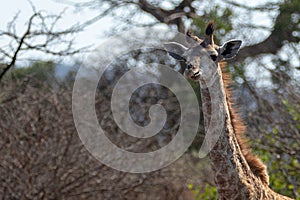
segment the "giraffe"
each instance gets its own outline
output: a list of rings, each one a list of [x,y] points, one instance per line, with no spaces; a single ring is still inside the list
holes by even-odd
[[[230,86],[231,80],[228,74],[224,71],[225,61],[236,56],[241,45],[242,41],[238,40],[232,40],[228,41],[221,46],[215,45],[213,37],[214,25],[211,21],[207,26],[205,32],[205,38],[201,39],[193,35],[189,30],[187,33],[187,40],[192,39],[198,43],[190,47],[174,42],[164,44],[165,48],[172,57],[186,63],[185,76],[194,81],[199,81],[204,121],[205,133],[211,137],[218,136],[215,142],[208,140],[207,142],[210,149],[209,155],[214,173],[215,181],[218,193],[218,199],[238,200],[243,199],[291,199],[276,193],[269,187],[269,178],[266,167],[258,157],[254,155],[248,145],[245,135],[246,127],[234,108],[232,104]]]

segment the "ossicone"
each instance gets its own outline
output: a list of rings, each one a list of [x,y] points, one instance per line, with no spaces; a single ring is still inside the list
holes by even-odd
[[[215,22],[211,21],[207,24],[206,28],[205,33],[206,34],[205,43],[206,44],[214,45],[213,35],[215,28],[214,23]]]

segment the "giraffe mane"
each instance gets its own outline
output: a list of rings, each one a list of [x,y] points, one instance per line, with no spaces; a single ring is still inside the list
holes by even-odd
[[[260,178],[263,183],[267,185],[269,184],[269,178],[266,167],[263,163],[252,151],[249,144],[249,139],[246,138],[245,133],[247,128],[245,124],[243,119],[241,117],[239,112],[234,106],[236,103],[233,97],[232,82],[231,76],[226,66],[226,62],[220,62],[219,65],[221,67],[222,71],[222,79],[224,84],[227,102],[231,120],[232,126],[239,145],[240,149],[248,164],[251,170],[256,177]]]

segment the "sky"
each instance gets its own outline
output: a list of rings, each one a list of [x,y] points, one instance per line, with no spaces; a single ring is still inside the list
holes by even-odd
[[[36,10],[43,10],[50,14],[57,14],[61,12],[66,9],[65,13],[63,17],[58,25],[58,28],[63,28],[68,27],[76,23],[82,23],[87,20],[94,17],[96,14],[96,12],[89,11],[83,12],[77,12],[69,6],[59,3],[58,3],[53,0],[31,0],[33,4],[36,8]],[[0,19],[0,30],[6,30],[7,25],[18,12],[20,12],[17,22],[17,31],[20,35],[25,32],[26,22],[33,13],[30,3],[26,0],[11,0],[7,1],[4,1],[0,9],[1,16]],[[87,28],[82,32],[76,35],[75,42],[77,47],[80,47],[95,44],[100,44],[104,39],[104,33],[109,30],[112,24],[112,18],[105,17]],[[6,41],[0,39],[0,47],[4,45]]]
[[[30,0],[36,8],[36,10],[43,10],[50,14],[57,14],[66,9],[62,19],[58,25],[58,28],[62,28],[69,27],[76,23],[82,23],[96,16],[98,11],[92,11],[87,9],[83,12],[76,12],[72,7],[59,3],[60,0]],[[26,0],[9,0],[3,2],[0,8],[1,17],[0,18],[0,30],[5,30],[7,25],[18,12],[20,12],[16,27],[19,34],[20,35],[25,32],[26,22],[33,13],[30,3]],[[79,47],[91,45],[98,46],[106,40],[105,34],[112,27],[115,22],[115,20],[109,17],[105,17],[88,27],[82,32],[76,35],[75,41],[76,47]],[[252,16],[242,12],[238,20],[242,22],[249,20],[257,25],[272,27],[273,21],[268,14],[264,15],[255,12]],[[250,45],[253,38],[258,38],[261,40],[265,39],[270,33],[267,31],[254,32],[256,33],[247,34],[243,41],[244,45]],[[282,0],[255,0],[251,1],[247,0],[239,0],[238,2],[244,5],[252,6],[264,4],[267,2],[276,2]],[[34,52],[32,53],[26,53],[22,55],[25,59],[29,57],[35,60],[45,60],[49,59],[53,61],[52,57],[45,57],[45,55]],[[32,61],[25,61],[21,61],[17,62],[17,66],[29,66]],[[0,49],[8,42],[0,36]],[[74,61],[74,57],[63,60],[68,63]],[[79,57],[75,57],[79,60],[84,60],[87,55],[82,55]],[[86,0],[80,0],[80,2],[84,2]],[[75,2],[78,0],[72,0]]]
[[[68,8],[64,16],[61,21],[61,27],[73,24],[77,22],[82,22],[93,17],[97,14],[96,11],[87,10],[84,12],[76,12],[69,6],[62,4],[57,1],[53,0],[31,0],[37,9],[38,10],[44,10],[50,13],[56,14],[62,11],[67,7]],[[1,17],[0,18],[0,29],[3,29],[16,13],[20,11],[20,15],[18,21],[18,25],[20,33],[25,29],[25,20],[29,18],[32,13],[32,10],[30,4],[27,0],[10,0],[5,2],[0,8]],[[104,19],[100,20],[88,28],[76,38],[76,42],[80,45],[93,44],[97,41],[103,39],[104,35],[102,34],[109,29],[113,23],[113,19],[106,17]],[[259,0],[254,0],[250,2],[245,0],[240,0],[240,2],[248,2],[249,6],[251,4],[252,6],[259,2]],[[83,0],[79,2],[84,2]]]
[[[44,10],[51,14],[57,14],[67,8],[67,9],[60,22],[58,28],[62,28],[68,27],[76,23],[82,23],[87,20],[93,18],[98,13],[95,11],[87,10],[83,12],[77,12],[71,7],[57,2],[60,0],[30,0],[36,8],[36,10]],[[8,22],[20,11],[19,17],[17,23],[17,31],[20,35],[25,32],[25,24],[33,12],[29,2],[26,0],[10,0],[5,2],[0,8],[1,17],[0,18],[0,29],[2,30],[6,28]],[[102,43],[105,39],[105,33],[111,28],[115,21],[111,18],[105,17],[87,28],[82,32],[76,35],[75,42],[77,47],[87,46],[92,44],[96,46]],[[260,23],[264,22],[263,26],[264,25],[270,25],[266,17],[257,15],[253,17],[253,20]],[[250,4],[248,0],[239,0],[240,3],[244,2],[251,6],[262,2],[258,0],[254,0],[250,2]],[[5,42],[0,36],[0,47],[2,47]],[[261,20],[254,20],[256,16]],[[242,20],[242,16],[249,17],[249,16],[242,15],[241,18]],[[247,44],[247,38],[244,43]],[[38,54],[32,55],[36,57]],[[84,0],[79,1],[84,3]]]
[[[52,14],[57,14],[67,8],[66,12],[64,16],[61,20],[60,27],[64,27],[66,25],[71,25],[77,22],[82,22],[95,16],[96,12],[89,11],[87,12],[76,12],[70,7],[66,5],[56,2],[52,0],[31,0],[37,10],[44,10]],[[18,25],[23,31],[25,27],[24,25],[26,21],[30,16],[32,14],[32,10],[30,4],[25,0],[10,0],[5,2],[0,8],[1,17],[0,20],[0,26],[1,28],[5,27],[15,14],[20,11],[20,15],[18,21]],[[88,28],[81,34],[79,36],[76,40],[79,44],[94,43],[95,39],[99,39],[103,36],[103,32],[109,29],[111,22],[110,18],[107,17],[97,22]]]

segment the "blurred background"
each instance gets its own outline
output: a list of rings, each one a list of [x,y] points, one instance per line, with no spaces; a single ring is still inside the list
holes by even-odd
[[[300,0],[264,0],[260,1],[228,0],[168,0],[164,1],[148,0],[93,0],[79,1],[63,0],[31,1],[11,0],[1,7],[0,34],[0,199],[7,199],[216,199],[217,195],[208,159],[198,159],[198,151],[204,137],[203,116],[199,122],[199,130],[194,142],[185,154],[173,164],[155,172],[140,174],[132,174],[115,170],[103,165],[89,154],[79,139],[73,120],[72,111],[72,90],[77,70],[90,52],[109,37],[137,27],[160,28],[165,33],[172,30],[183,33],[190,29],[201,38],[207,21],[213,20],[216,25],[215,42],[221,44],[230,39],[242,39],[243,45],[238,56],[229,62],[227,66],[233,80],[234,96],[242,117],[248,126],[247,133],[251,146],[268,167],[270,178],[270,187],[280,193],[300,200],[300,45]],[[169,57],[165,51],[149,49],[130,52],[120,56],[100,80],[96,96],[96,110],[99,123],[113,143],[122,148],[135,152],[147,152],[159,149],[168,143],[175,135],[180,123],[180,107],[175,95],[164,87],[150,84],[136,90],[130,102],[130,111],[135,122],[142,126],[149,124],[148,110],[151,105],[158,103],[164,106],[168,114],[167,121],[160,133],[155,136],[145,140],[130,137],[120,130],[114,121],[110,108],[110,101],[112,90],[119,78],[140,61],[154,62],[168,65],[181,73],[185,66]],[[199,85],[191,82],[198,96],[200,105]]]

